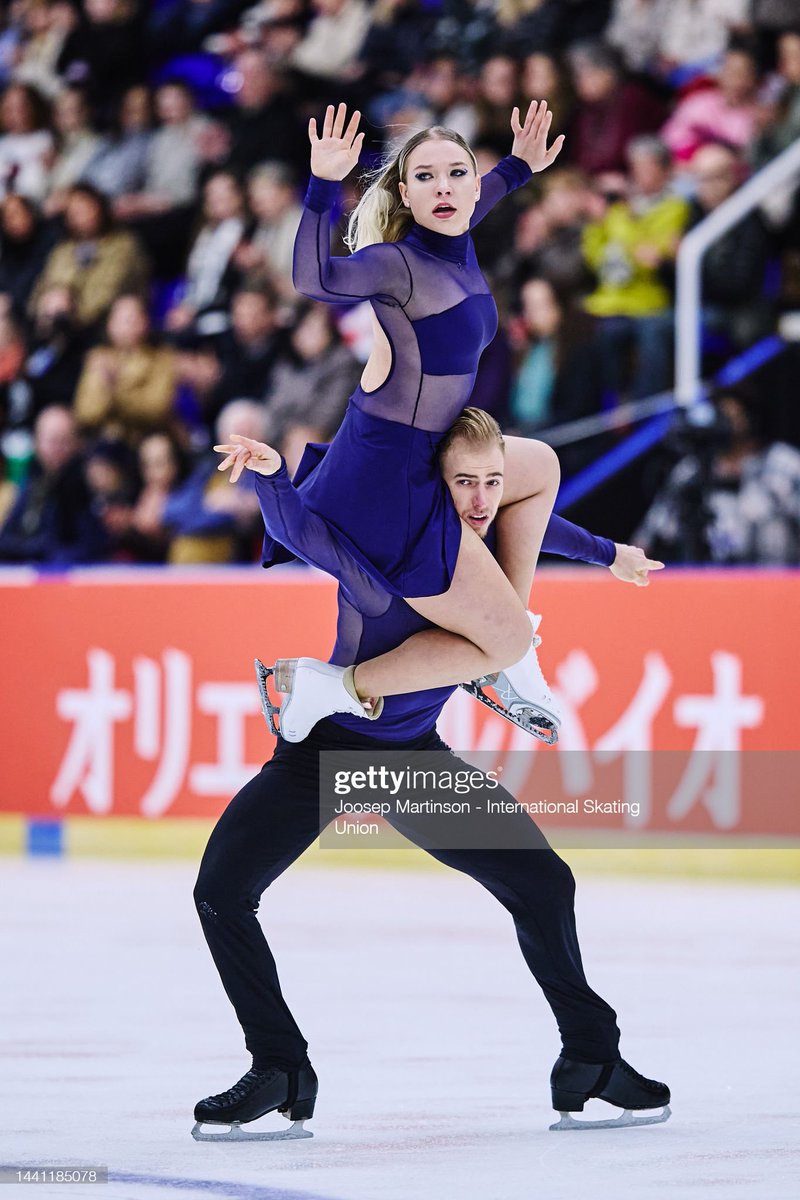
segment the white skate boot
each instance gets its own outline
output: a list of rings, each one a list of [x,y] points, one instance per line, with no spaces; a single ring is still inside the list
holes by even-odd
[[[541,641],[537,631],[542,616],[528,612],[533,632],[531,647],[522,660],[496,675],[488,676],[461,686],[484,704],[547,744],[556,744],[562,715],[539,666],[536,650]],[[492,686],[502,704],[497,704],[481,690],[487,685]]]
[[[288,694],[280,708],[280,737],[289,742],[303,741],[318,721],[335,713],[347,713],[369,720],[376,720],[383,710],[383,697],[369,707],[357,695],[353,681],[354,667],[344,668],[303,656],[297,659],[277,660],[273,669],[261,667],[265,676],[274,675],[276,690]]]

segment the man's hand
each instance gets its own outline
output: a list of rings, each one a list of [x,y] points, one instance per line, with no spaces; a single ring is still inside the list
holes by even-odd
[[[648,576],[650,571],[663,569],[665,564],[659,561],[649,559],[641,548],[622,544],[616,544],[616,555],[614,561],[609,568],[613,575],[624,582],[629,582],[641,587],[648,586],[650,581]]]
[[[281,465],[281,456],[276,450],[267,445],[241,435],[232,434],[230,438],[231,444],[214,445],[213,449],[228,456],[217,466],[220,472],[232,467],[229,483],[236,483],[245,468],[265,476],[269,476],[277,472]]]
[[[336,110],[332,104],[327,107],[323,127],[322,138],[317,135],[316,119],[311,118],[309,122],[309,136],[311,144],[311,171],[318,178],[336,181],[343,180],[357,164],[365,134],[357,132],[360,119],[360,112],[353,113],[346,128],[347,106],[341,102]]]
[[[552,113],[547,106],[547,101],[531,101],[523,124],[520,123],[520,111],[517,106],[512,111],[511,126],[514,137],[511,153],[527,162],[533,173],[539,172],[551,166],[562,149],[565,139],[563,134],[558,136],[552,146],[548,150],[547,139],[552,119]]]

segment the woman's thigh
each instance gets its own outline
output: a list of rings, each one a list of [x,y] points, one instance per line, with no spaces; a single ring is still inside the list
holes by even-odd
[[[560,468],[557,454],[550,446],[539,440],[508,435],[505,439],[503,494],[500,504],[502,508],[539,494],[552,492],[554,497],[560,481]]]
[[[408,605],[432,624],[465,637],[479,646],[496,643],[498,638],[518,644],[520,659],[530,645],[530,625],[524,606],[494,557],[475,531],[462,522],[462,535],[458,558],[450,587],[447,592],[437,596],[406,599]]]

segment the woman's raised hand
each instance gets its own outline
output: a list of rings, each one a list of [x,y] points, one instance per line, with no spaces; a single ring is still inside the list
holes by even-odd
[[[347,114],[347,104],[340,103],[337,110],[330,104],[326,110],[321,137],[317,135],[317,126],[314,117],[309,120],[309,136],[311,144],[311,169],[314,176],[323,179],[339,181],[344,179],[358,162],[365,134],[357,131],[361,113],[355,110],[346,126]]]
[[[511,126],[514,137],[511,153],[527,162],[533,172],[539,172],[551,166],[562,149],[565,139],[563,134],[558,136],[551,147],[547,148],[547,140],[553,115],[547,106],[547,101],[540,102],[531,101],[523,124],[520,123],[520,110],[516,106],[512,111]]]
[[[228,456],[218,466],[218,470],[223,471],[231,467],[230,483],[236,483],[245,468],[266,476],[276,473],[281,465],[281,456],[276,450],[267,445],[241,435],[233,434],[229,437],[232,444],[215,445],[213,449]]]

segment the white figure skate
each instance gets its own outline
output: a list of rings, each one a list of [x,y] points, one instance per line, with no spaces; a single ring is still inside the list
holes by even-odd
[[[562,717],[561,712],[542,674],[536,650],[541,641],[537,631],[542,616],[528,612],[533,634],[531,647],[522,660],[496,675],[489,676],[460,685],[470,694],[497,713],[548,745],[556,744]],[[492,687],[502,703],[497,703],[482,690],[487,685]]]
[[[256,658],[256,670],[264,714],[272,733],[289,742],[299,742],[305,739],[318,721],[335,713],[347,713],[368,720],[376,720],[383,708],[382,698],[369,708],[349,691],[346,682],[354,689],[352,682],[353,667],[343,668],[311,658],[304,657],[296,659],[277,660],[274,667],[267,668]],[[287,694],[280,706],[273,704],[267,691],[267,679],[272,676],[277,690]],[[274,716],[280,713],[280,728],[275,727]]]

